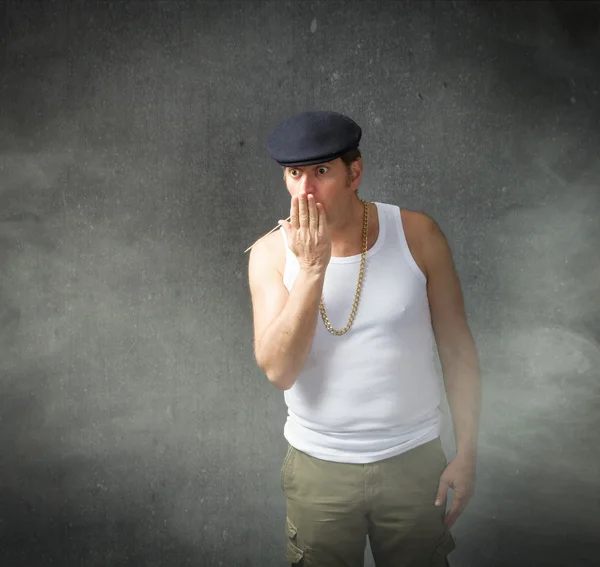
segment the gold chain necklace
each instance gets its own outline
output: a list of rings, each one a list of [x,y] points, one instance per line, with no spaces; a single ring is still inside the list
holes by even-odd
[[[369,219],[368,204],[365,200],[360,199],[363,204],[364,208],[363,237],[362,254],[357,287],[350,316],[347,324],[341,331],[335,330],[327,317],[322,296],[319,307],[323,322],[328,331],[332,334],[338,336],[344,335],[352,326],[356,313],[362,289],[368,244],[368,229]]]

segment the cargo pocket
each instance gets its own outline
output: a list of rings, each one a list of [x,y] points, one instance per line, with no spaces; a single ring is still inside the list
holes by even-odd
[[[449,529],[445,529],[444,533],[434,546],[431,564],[431,567],[448,567],[448,562],[447,557],[456,547],[455,541]]]
[[[303,565],[304,553],[297,545],[297,529],[287,517],[286,520],[286,532],[288,539],[286,549],[286,562],[295,565]]]

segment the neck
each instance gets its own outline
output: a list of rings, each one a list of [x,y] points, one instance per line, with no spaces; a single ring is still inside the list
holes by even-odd
[[[331,221],[327,220],[333,249],[344,249],[349,246],[352,247],[362,245],[362,239],[364,216],[364,206],[359,197],[355,194],[343,208],[339,207],[335,216]]]

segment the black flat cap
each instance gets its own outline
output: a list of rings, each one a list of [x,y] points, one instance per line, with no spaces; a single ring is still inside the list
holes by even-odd
[[[350,150],[358,147],[362,134],[361,128],[350,118],[341,114],[330,111],[310,111],[295,115],[280,124],[270,136],[267,143],[267,149],[270,156],[283,167],[310,165],[332,161]]]

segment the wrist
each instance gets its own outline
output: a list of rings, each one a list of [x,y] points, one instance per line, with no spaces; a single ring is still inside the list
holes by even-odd
[[[317,280],[325,277],[326,267],[315,265],[300,265],[300,273],[306,277],[310,279],[315,279]]]
[[[474,446],[468,445],[470,446],[457,446],[456,455],[456,459],[467,461],[471,461],[475,462],[477,459],[477,448]]]

